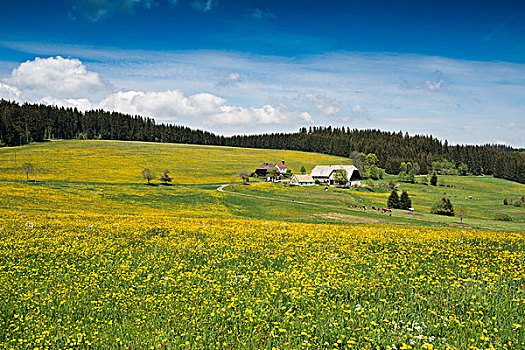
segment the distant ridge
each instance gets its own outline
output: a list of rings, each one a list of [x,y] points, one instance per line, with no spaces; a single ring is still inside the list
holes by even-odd
[[[410,135],[400,132],[389,132],[371,129],[361,130],[340,127],[319,127],[301,128],[297,133],[277,133],[254,135],[238,135],[227,137],[208,132],[170,124],[158,124],[151,118],[97,110],[81,112],[76,109],[34,104],[20,104],[0,99],[0,146],[14,146],[54,139],[97,139],[197,144],[270,149],[284,149],[314,152],[347,157],[354,151],[377,154],[379,161],[378,166],[385,169],[388,173],[397,174],[401,162],[409,161],[420,165],[420,173],[425,174],[432,170],[432,162],[446,160],[467,166],[469,172],[475,175],[485,174],[518,182],[525,183],[525,155],[522,150],[503,145],[463,145],[449,146],[447,141],[441,141],[429,135]]]

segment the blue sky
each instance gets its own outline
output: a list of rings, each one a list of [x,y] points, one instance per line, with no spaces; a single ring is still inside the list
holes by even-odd
[[[525,147],[525,5],[518,1],[327,1],[107,0],[19,1],[0,2],[0,98],[87,108],[102,108],[151,116],[161,121],[187,125],[226,134],[264,132],[294,131],[303,126],[316,125],[346,126],[430,134],[454,143],[503,143]]]

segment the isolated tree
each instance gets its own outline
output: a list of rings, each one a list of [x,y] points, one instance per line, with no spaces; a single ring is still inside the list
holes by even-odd
[[[348,181],[347,173],[346,171],[341,169],[342,170],[336,170],[334,174],[334,180],[337,184],[344,185],[349,182]]]
[[[30,173],[34,172],[34,165],[31,163],[24,163],[22,166],[23,171],[26,175],[26,179],[27,183],[29,181],[28,178]]]
[[[407,210],[412,207],[412,204],[407,192],[408,191],[402,191],[402,193],[399,199],[399,209],[403,209]]]
[[[389,196],[387,204],[388,208],[398,208],[399,206],[399,200],[400,202],[399,196],[396,189],[394,189]]]
[[[155,176],[156,176],[154,172],[148,168],[146,168],[142,171],[142,175],[145,180],[147,180],[148,185],[149,185],[151,180],[155,178]]]
[[[242,180],[244,184],[245,183],[249,182],[250,173],[245,169],[241,169],[238,173],[238,178],[239,176]]]
[[[464,205],[460,205],[456,207],[455,212],[456,216],[459,216],[460,218],[461,224],[463,219],[463,218],[467,216],[468,214],[468,208]]]
[[[436,172],[434,171],[430,179],[430,184],[433,186],[437,186],[438,180],[438,178]]]
[[[169,170],[165,170],[164,173],[159,179],[162,183],[166,185],[173,180],[172,179],[168,174],[169,174]]]
[[[301,173],[304,174],[306,173],[306,170],[304,166],[302,166],[300,170]]]

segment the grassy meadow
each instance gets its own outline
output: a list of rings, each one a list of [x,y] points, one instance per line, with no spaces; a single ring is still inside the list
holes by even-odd
[[[322,187],[293,188],[271,183],[232,184],[219,193],[217,186],[240,181],[235,176],[241,167],[253,170],[262,162],[276,162],[282,159],[296,172],[304,165],[308,171],[318,164],[348,164],[348,159],[302,152],[110,141],[58,141],[0,150],[0,349],[424,349],[525,349],[525,209],[502,205],[504,197],[525,195],[525,186],[489,177],[445,177],[445,183],[454,187],[433,187],[416,184],[400,184],[410,193],[417,215],[396,210],[392,215],[348,209],[351,204],[386,206],[388,176],[370,191],[331,188],[326,193]],[[470,209],[462,227],[458,218],[446,218],[428,214],[429,207],[445,193],[454,204],[464,204]],[[140,172],[147,165],[159,175],[167,168],[174,179],[172,186],[146,186]],[[26,182],[20,164],[31,162],[37,167],[37,183]],[[506,212],[514,221],[502,222],[492,220],[496,212]]]

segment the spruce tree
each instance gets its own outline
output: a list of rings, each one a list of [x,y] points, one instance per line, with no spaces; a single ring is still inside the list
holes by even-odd
[[[387,204],[388,208],[395,208],[393,209],[399,208],[399,197],[396,189],[393,189],[390,196],[389,196]]]
[[[402,209],[408,210],[412,205],[411,201],[408,195],[407,191],[403,191],[399,199],[399,208]]]

